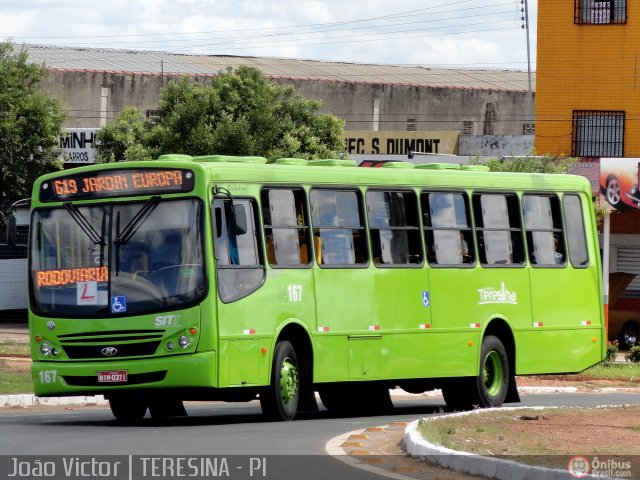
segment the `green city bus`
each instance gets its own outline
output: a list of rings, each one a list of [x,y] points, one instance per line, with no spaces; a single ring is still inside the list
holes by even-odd
[[[317,410],[316,391],[327,410],[339,413],[375,413],[392,407],[388,389],[399,387],[412,394],[440,388],[449,409],[489,407],[518,400],[515,375],[579,372],[603,360],[606,344],[598,237],[588,180],[578,176],[487,172],[486,167],[392,162],[381,168],[360,168],[351,160],[307,160],[287,158],[270,163],[260,157],[162,155],[157,161],[94,165],[46,175],[35,182],[32,198],[29,265],[30,333],[36,396],[105,395],[117,420],[134,421],[149,413],[155,417],[185,414],[183,400],[259,401],[264,414],[275,420],[291,420],[297,412]]]

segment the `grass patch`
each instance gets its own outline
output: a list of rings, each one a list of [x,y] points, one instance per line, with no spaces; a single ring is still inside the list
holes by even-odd
[[[30,368],[21,368],[17,369],[10,366],[8,362],[0,360],[0,394],[16,394],[33,393],[33,384],[32,384]]]
[[[594,378],[640,382],[640,364],[633,363],[625,364],[615,363],[617,364],[599,364],[579,374]]]
[[[464,416],[442,418],[418,422],[418,431],[427,441],[458,451],[505,458],[531,464],[557,468],[566,468],[568,457],[578,455],[619,455],[621,451],[628,455],[640,455],[640,427],[636,427],[640,406],[593,409],[573,408],[566,407],[538,410],[531,409],[495,411]]]

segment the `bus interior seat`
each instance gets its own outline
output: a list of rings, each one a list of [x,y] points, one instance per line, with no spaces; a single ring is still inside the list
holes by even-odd
[[[275,248],[274,241],[271,235],[266,240],[265,244],[266,246],[266,252],[268,261],[270,265],[276,265],[277,261],[275,252]]]
[[[314,236],[314,247],[316,260],[318,265],[320,265],[323,263],[322,248],[322,241],[320,237],[321,236]]]
[[[300,246],[300,263],[303,265],[307,265],[309,262],[308,248],[307,243],[302,243]]]

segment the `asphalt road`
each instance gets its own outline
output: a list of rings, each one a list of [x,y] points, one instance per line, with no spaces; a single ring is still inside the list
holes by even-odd
[[[63,410],[46,408],[30,411],[8,410],[0,411],[0,455],[33,455],[37,456],[54,455],[190,455],[225,456],[242,455],[257,457],[273,455],[286,456],[270,460],[271,478],[301,478],[305,480],[342,478],[355,479],[378,478],[370,473],[356,469],[325,455],[325,445],[332,438],[354,430],[389,424],[395,421],[412,421],[420,417],[440,412],[445,405],[441,398],[413,397],[401,399],[394,398],[395,415],[342,418],[332,416],[321,407],[321,412],[303,415],[293,422],[264,422],[258,402],[243,404],[207,403],[187,405],[188,417],[156,421],[147,417],[136,426],[122,426],[114,420],[109,409],[100,407],[83,407]],[[522,406],[545,405],[593,407],[599,405],[628,404],[640,404],[640,395],[619,393],[601,394],[572,393],[568,394],[540,394],[523,396]]]

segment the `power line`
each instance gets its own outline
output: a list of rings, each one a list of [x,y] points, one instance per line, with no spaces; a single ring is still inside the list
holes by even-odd
[[[453,3],[445,3],[427,8],[397,12],[379,16],[346,21],[263,28],[233,29],[224,31],[194,32],[198,34],[207,33],[219,33],[226,34],[235,32],[250,33],[248,35],[205,38],[168,38],[150,39],[140,43],[139,38],[193,35],[193,32],[154,33],[150,34],[77,36],[39,37],[16,37],[20,39],[77,39],[100,38],[109,39],[109,46],[126,45],[134,43],[141,49],[145,49],[149,46],[156,48],[165,48],[180,52],[210,47],[217,47],[235,51],[244,51],[252,49],[299,47],[344,44],[354,44],[366,42],[386,42],[417,38],[418,34],[423,37],[446,35],[442,33],[433,33],[439,30],[456,29],[449,34],[458,35],[466,33],[491,32],[498,29],[476,28],[459,30],[466,27],[486,26],[492,23],[512,23],[513,19],[461,24],[459,20],[492,16],[499,18],[504,14],[512,12],[513,8],[508,10],[488,11],[488,9],[502,7],[507,5],[514,7],[511,2],[503,2],[453,9],[452,6],[468,3],[473,0],[460,0]],[[429,25],[417,29],[388,31],[389,28],[429,23]],[[84,42],[78,42],[84,46],[103,45],[104,42]],[[410,22],[393,22],[408,17],[412,17]],[[127,40],[113,41],[112,38],[132,38],[137,40]],[[482,13],[460,15],[481,9]],[[357,30],[370,30],[364,36]],[[334,33],[347,32],[343,36]],[[253,35],[257,31],[261,32],[259,36]],[[448,26],[447,22],[457,22]],[[379,23],[383,20],[392,22]],[[437,26],[430,26],[436,22]],[[451,13],[458,14],[446,16]],[[293,31],[282,31],[288,29]]]
[[[18,39],[25,40],[62,39],[87,38],[112,38],[135,37],[162,36],[167,36],[222,33],[245,32],[257,31],[261,32],[280,29],[318,27],[357,24],[376,20],[380,20],[394,18],[400,18],[405,16],[414,15],[420,12],[426,12],[435,8],[442,8],[442,7],[471,2],[472,0],[460,0],[456,2],[448,2],[438,6],[394,13],[386,15],[346,21],[308,24],[273,27],[263,27],[236,29],[193,32],[178,32],[156,33],[134,34],[91,35],[89,36],[84,35],[72,36],[29,36],[13,37]],[[475,9],[481,7],[471,7]],[[503,3],[497,5],[506,5]],[[493,5],[485,5],[485,7]]]

